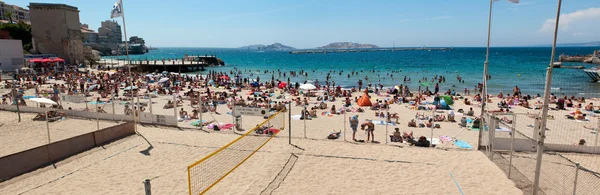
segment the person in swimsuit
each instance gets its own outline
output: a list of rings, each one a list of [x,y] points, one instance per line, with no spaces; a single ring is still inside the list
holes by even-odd
[[[374,142],[374,135],[373,133],[374,129],[374,125],[371,121],[367,120],[361,125],[361,129],[366,131],[367,133],[367,141],[368,143],[371,137],[371,141]],[[365,128],[366,126],[366,130]]]
[[[359,121],[358,119],[358,115],[353,115],[355,116],[350,117],[349,122],[350,120],[350,126],[353,132],[352,137],[353,140],[356,141],[357,141],[355,137],[356,135],[358,125]]]

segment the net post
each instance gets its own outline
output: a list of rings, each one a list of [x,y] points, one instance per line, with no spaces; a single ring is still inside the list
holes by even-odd
[[[113,121],[115,121],[115,102],[114,97],[111,97],[112,109],[112,113],[113,117],[112,115]]]
[[[151,186],[150,181],[151,180],[147,179],[142,183],[144,183],[145,193],[145,195],[151,195]]]
[[[578,179],[578,175],[580,168],[580,163],[577,162],[575,165],[577,166],[575,166],[576,168],[574,182],[573,195],[576,195]]]
[[[49,130],[49,124],[48,120],[49,114],[49,110],[46,110],[45,113],[45,120],[47,132],[48,144],[52,143],[51,142]]]
[[[307,109],[306,111],[306,105],[304,105],[304,111],[303,111],[301,116],[303,117],[304,125],[304,138],[307,138],[306,131],[306,121],[308,117],[305,113],[306,113]]]
[[[292,126],[291,124],[292,120],[291,116],[292,112],[291,113],[292,106],[291,102],[288,102],[289,109],[288,110],[288,115],[289,125],[288,129],[289,127],[288,139],[290,146],[292,143],[291,139],[292,131]]]
[[[204,124],[202,114],[203,116],[203,103],[201,97],[201,92],[199,89],[198,93],[199,105],[199,118],[200,122],[199,129],[202,130]],[[235,110],[235,104],[232,108],[232,115],[236,115],[234,114]],[[235,127],[236,129],[237,131],[237,127]]]
[[[96,107],[96,114],[95,112],[96,120],[97,130],[100,130],[99,120],[98,113],[98,107]]]
[[[343,110],[344,114],[343,121],[344,119],[343,129],[344,141],[347,141],[346,134],[346,116],[347,118],[346,111],[346,106],[344,102]],[[387,141],[386,139],[386,143],[387,145]]]
[[[493,160],[494,150],[493,145],[495,134],[496,124],[497,122],[495,113],[492,113],[492,115],[490,115],[488,120],[487,127],[489,138],[490,157],[491,160]],[[484,126],[480,126],[480,131],[485,131],[485,124]]]
[[[189,195],[192,195],[191,181],[191,177],[190,168],[188,165],[187,169],[188,183],[188,187]]]
[[[512,163],[514,148],[514,141],[516,129],[516,124],[517,114],[515,113],[513,113],[513,117],[511,133],[510,150],[509,163],[508,178],[510,178],[512,169]]]
[[[595,138],[594,147],[597,147],[599,136],[598,134],[600,133],[599,130],[600,132],[600,119],[599,117],[597,124],[597,126],[595,130],[595,134],[596,134]]]
[[[148,95],[149,101],[148,105],[149,107],[149,111],[151,115],[153,114],[152,103],[152,93],[147,93]]]

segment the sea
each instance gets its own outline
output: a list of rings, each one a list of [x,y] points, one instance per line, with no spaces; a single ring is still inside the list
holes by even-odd
[[[288,77],[279,76],[278,71],[298,71],[303,70],[308,72],[308,76],[291,77],[291,82],[319,81],[319,84],[324,84],[327,74],[331,72],[331,79],[344,88],[357,87],[358,80],[362,79],[364,84],[382,85],[386,87],[391,87],[399,85],[408,85],[411,91],[416,90],[420,86],[434,91],[431,79],[437,75],[446,77],[446,82],[440,84],[440,90],[454,90],[460,94],[464,93],[465,88],[472,91],[477,84],[482,82],[484,62],[486,58],[486,47],[468,48],[456,47],[450,50],[399,50],[395,51],[311,54],[291,54],[286,51],[263,51],[243,49],[219,48],[161,48],[142,55],[130,55],[131,60],[158,60],[171,58],[181,58],[185,55],[215,55],[226,63],[226,66],[206,68],[210,70],[228,72],[236,68],[242,71],[242,76],[252,79],[259,77],[262,82],[272,78],[287,81]],[[551,47],[494,47],[490,49],[488,90],[492,95],[501,92],[505,94],[512,93],[513,87],[518,86],[523,93],[531,95],[543,94],[546,78],[546,71],[551,59]],[[551,92],[556,95],[595,97],[600,97],[600,83],[592,83],[591,78],[581,69],[554,68],[552,75],[552,83]],[[600,47],[557,47],[555,59],[561,54],[574,55],[587,55],[592,53]],[[584,66],[592,69],[595,65],[581,63],[563,63],[563,66]],[[103,59],[125,59],[125,56],[107,56]],[[347,76],[352,71],[358,71],[358,75]],[[428,79],[427,83],[418,82],[424,77]],[[457,76],[461,76],[465,83],[457,81]],[[404,77],[410,78],[411,82],[404,82]],[[207,72],[187,73],[190,74],[204,74]],[[263,73],[266,70],[274,72]]]

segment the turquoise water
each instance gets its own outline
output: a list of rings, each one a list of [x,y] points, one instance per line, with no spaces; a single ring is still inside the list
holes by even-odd
[[[485,59],[485,48],[457,48],[445,51],[411,51],[347,53],[309,54],[291,54],[287,52],[269,51],[257,51],[240,49],[192,48],[161,48],[142,55],[131,55],[132,59],[147,59],[180,58],[186,54],[191,55],[215,55],[225,61],[227,65],[223,67],[210,67],[209,70],[222,71],[229,71],[235,67],[242,70],[252,70],[252,77],[250,72],[243,72],[243,76],[253,78],[260,77],[262,81],[270,79],[272,73],[264,74],[263,70],[275,70],[275,79],[288,80],[278,76],[277,71],[303,70],[308,71],[308,77],[291,77],[292,82],[301,82],[318,79],[324,85],[326,73],[335,70],[336,74],[331,74],[332,79],[343,87],[357,86],[358,79],[362,79],[364,83],[381,84],[385,86],[408,84],[414,91],[419,85],[418,80],[423,77],[427,77],[431,81],[432,76],[439,75],[446,76],[446,83],[441,84],[441,90],[454,89],[461,94],[465,88],[472,89],[482,80],[483,66]],[[489,71],[491,78],[489,82],[489,91],[494,94],[500,91],[509,92],[517,84],[524,93],[534,95],[543,93],[546,70],[550,60],[551,48],[547,47],[519,47],[507,48],[491,48]],[[593,96],[600,95],[600,85],[596,83],[590,83],[591,79],[581,70],[571,69],[554,69],[553,76],[553,92],[557,94]],[[557,47],[556,57],[562,53],[570,55],[589,54],[600,47]],[[362,71],[358,76],[346,77],[351,70]],[[408,83],[401,82],[404,76],[411,77],[412,82]],[[458,82],[456,78],[457,73],[465,80],[464,84]],[[563,65],[583,65],[588,67],[593,65],[579,63],[567,63]],[[402,71],[394,74],[392,80],[388,74],[394,71]],[[341,70],[345,70],[341,76],[337,74]],[[104,58],[125,58],[122,56]],[[368,81],[364,80],[365,75],[369,77]]]

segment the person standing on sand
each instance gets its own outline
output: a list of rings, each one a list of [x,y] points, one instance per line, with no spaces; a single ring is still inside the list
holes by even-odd
[[[366,131],[367,133],[367,140],[365,141],[369,142],[370,138],[372,138],[371,141],[374,142],[374,135],[373,133],[374,129],[374,125],[371,121],[367,120],[361,125],[361,129]],[[366,126],[366,130],[365,128]]]
[[[352,139],[355,141],[357,141],[355,137],[356,135],[358,125],[359,121],[358,119],[358,115],[355,115],[349,118],[350,124],[350,126],[353,132],[352,135]]]

